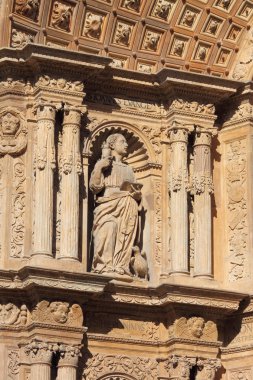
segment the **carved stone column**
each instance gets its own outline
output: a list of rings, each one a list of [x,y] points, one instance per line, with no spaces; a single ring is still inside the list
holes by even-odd
[[[67,259],[78,260],[78,240],[79,200],[79,177],[82,171],[80,155],[80,134],[81,110],[76,108],[65,108],[64,111],[62,148],[62,157],[61,161],[62,171],[62,187],[61,210],[61,226],[60,249],[59,259]]]
[[[187,160],[187,152],[188,130],[181,128],[171,130],[169,133],[171,148],[171,161],[170,178],[171,210],[171,274],[189,274],[188,255],[188,228],[187,187],[188,183]]]
[[[53,172],[55,168],[55,158],[54,135],[55,114],[56,110],[54,106],[50,104],[40,104],[37,109],[37,143],[36,148],[35,171],[36,178],[35,185],[34,226],[34,250],[33,254],[45,255],[52,256],[52,238],[53,216]]]
[[[199,359],[197,362],[198,370],[196,378],[196,380],[215,380],[215,376],[218,369],[221,368],[221,363],[219,359]]]
[[[31,366],[31,380],[51,380],[51,366],[53,351],[52,345],[44,342],[33,341],[26,347],[26,351],[30,358]]]
[[[211,171],[211,140],[212,136],[210,132],[202,131],[197,131],[195,139],[194,150],[194,167],[193,182],[194,204],[194,227],[195,231],[194,246],[194,275],[208,278],[212,277],[212,257],[211,234],[212,230],[211,219],[211,195],[213,192],[213,187]]]
[[[58,373],[57,380],[76,380],[76,373],[78,365],[78,360],[81,355],[80,354],[80,350],[78,347],[70,346],[60,345],[59,349],[60,353],[60,357],[58,365]]]

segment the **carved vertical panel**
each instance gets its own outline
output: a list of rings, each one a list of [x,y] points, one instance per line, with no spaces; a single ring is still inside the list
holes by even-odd
[[[161,265],[162,242],[162,208],[161,210],[162,202],[161,183],[157,181],[154,184],[154,200],[155,218],[154,222],[155,230],[155,234],[154,243],[155,261],[157,265]]]
[[[18,351],[14,350],[12,350],[8,352],[7,367],[7,373],[8,375],[7,380],[17,380],[19,377],[19,355]]]
[[[24,219],[25,209],[25,180],[26,182],[25,172],[24,157],[13,159],[13,186],[11,206],[11,232],[10,249],[10,253],[11,257],[19,258],[23,256],[24,250],[25,221]]]
[[[228,278],[229,282],[233,282],[247,278],[249,276],[248,269],[249,265],[247,253],[248,251],[248,232],[247,209],[246,179],[247,175],[246,156],[246,139],[233,141],[226,145],[226,198],[227,226],[228,263]]]

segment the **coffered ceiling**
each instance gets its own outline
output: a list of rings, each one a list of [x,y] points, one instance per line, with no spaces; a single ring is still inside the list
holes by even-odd
[[[21,48],[28,42],[44,44],[113,58],[112,65],[117,68],[133,70],[148,73],[153,73],[165,67],[224,77],[231,76],[232,70],[242,51],[242,46],[253,20],[253,0],[89,0],[85,1],[69,0],[15,0],[9,7],[9,16],[11,23],[8,42],[12,47]]]

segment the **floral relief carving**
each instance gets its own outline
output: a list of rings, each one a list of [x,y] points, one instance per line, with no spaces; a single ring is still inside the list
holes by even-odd
[[[70,303],[57,301],[49,303],[49,302],[44,300],[38,303],[33,310],[31,315],[31,319],[33,322],[57,324],[76,327],[81,327],[83,323],[83,315],[82,310],[80,306],[76,304],[70,305]]]
[[[78,364],[79,357],[81,357],[81,355],[80,348],[77,346],[73,346],[62,344],[60,344],[58,348],[60,355],[59,365],[73,366],[77,366]]]
[[[25,221],[24,217],[25,213],[25,179],[26,181],[25,172],[25,166],[23,161],[20,157],[14,160],[13,169],[13,174],[14,188],[12,196],[12,202],[11,225],[11,256],[18,258],[22,257],[24,252]]]
[[[122,22],[118,22],[117,25],[113,42],[122,45],[129,46],[130,42],[130,38],[133,27],[128,24]]]
[[[103,23],[104,19],[103,15],[99,14],[96,14],[91,12],[87,12],[85,19],[83,34],[84,36],[95,39],[99,40],[101,36]]]
[[[12,29],[11,36],[11,47],[18,48],[22,48],[29,43],[33,43],[34,41],[34,35],[30,34],[20,30],[14,29]]]
[[[38,19],[39,10],[40,4],[40,0],[16,0],[15,5],[14,11],[17,13],[29,18],[33,20],[33,21],[37,21]]]
[[[64,31],[69,32],[71,28],[71,24],[73,12],[73,7],[65,3],[59,1],[55,1],[53,7],[51,19],[50,24],[53,27],[57,29],[66,30]]]
[[[96,354],[91,358],[89,358],[86,364],[86,367],[83,374],[83,378],[89,380],[96,380],[102,376],[108,374],[118,373],[124,380],[124,374],[131,376],[139,380],[146,380],[155,379],[157,376],[157,363],[155,360],[146,358],[123,356],[125,355],[110,355]]]
[[[228,238],[229,272],[228,277],[229,281],[233,282],[248,277],[248,259],[247,255],[248,249],[248,232],[247,215],[246,184],[247,169],[246,168],[246,140],[240,140],[238,141],[234,141],[228,144],[227,151],[226,179],[227,185],[227,202],[228,224]]]
[[[151,31],[147,31],[144,38],[143,45],[143,49],[153,51],[157,51],[159,42],[161,37],[161,34]]]
[[[27,356],[29,356],[30,359],[32,363],[37,362],[39,362],[51,364],[52,357],[53,353],[58,351],[58,345],[40,341],[34,340],[32,342],[28,344],[25,348],[25,352]]]
[[[8,353],[7,366],[8,376],[7,380],[13,380],[18,379],[19,371],[19,361],[20,363],[19,355],[18,351],[14,350],[13,350],[9,352]]]
[[[161,265],[162,245],[162,211],[161,207],[162,201],[162,187],[160,182],[156,181],[154,184],[154,195],[155,215],[155,221],[154,226],[155,224],[155,245],[154,249],[155,253],[155,260],[157,265]]]
[[[5,325],[25,325],[27,321],[27,309],[25,305],[23,305],[20,307],[18,307],[12,303],[9,303],[5,304],[0,304],[0,324]]]
[[[47,75],[43,75],[38,78],[38,79],[35,85],[35,86],[40,87],[38,86],[44,87],[48,87],[60,90],[74,91],[81,92],[83,91],[84,86],[82,81],[69,81],[64,78],[52,78]]]
[[[0,156],[7,154],[13,155],[14,156],[23,153],[27,145],[27,139],[26,137],[27,133],[27,129],[25,125],[24,119],[20,112],[11,107],[8,107],[0,112]]]
[[[176,337],[180,338],[189,339],[211,341],[216,341],[218,337],[217,327],[215,323],[211,321],[206,321],[201,317],[192,317],[188,319],[181,317],[175,321],[173,325],[169,329],[169,335],[172,337]]]

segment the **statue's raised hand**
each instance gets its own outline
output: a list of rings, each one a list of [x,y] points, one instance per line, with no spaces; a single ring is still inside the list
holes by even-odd
[[[102,158],[102,159],[98,161],[96,166],[101,170],[103,170],[109,167],[110,165],[111,167],[113,157],[108,157],[106,158]]]

